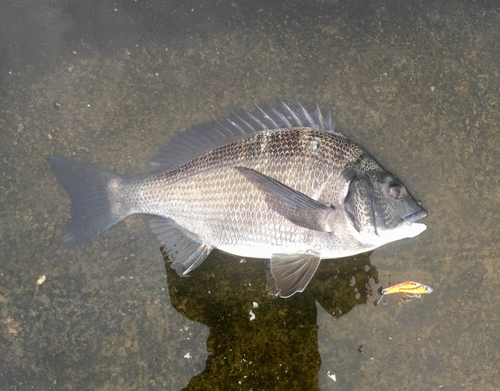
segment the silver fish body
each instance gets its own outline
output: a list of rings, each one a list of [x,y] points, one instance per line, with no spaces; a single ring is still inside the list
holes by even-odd
[[[235,114],[221,121],[193,128],[179,135],[152,160],[156,172],[144,178],[127,178],[63,156],[48,156],[52,169],[72,198],[72,217],[67,226],[64,240],[70,247],[91,239],[128,215],[142,213],[153,215],[151,227],[168,252],[173,267],[183,276],[197,267],[214,248],[241,256],[271,259],[267,276],[269,293],[287,297],[304,290],[322,259],[343,257],[371,250],[389,242],[417,235],[426,228],[416,221],[427,214],[397,179],[387,172],[359,146],[334,131],[330,119],[324,119],[318,107],[311,115],[298,103],[294,111],[281,101],[277,109],[270,106],[253,114],[244,111],[240,116]]]

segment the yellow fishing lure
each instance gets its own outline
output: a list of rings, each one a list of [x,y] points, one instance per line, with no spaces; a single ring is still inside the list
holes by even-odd
[[[408,297],[413,297],[420,298],[422,294],[430,294],[433,290],[432,288],[423,284],[416,282],[409,281],[405,281],[405,282],[386,288],[381,291],[382,296],[378,302],[380,303],[383,297],[389,294],[398,293],[404,293]]]
[[[423,284],[417,282],[408,281],[392,286],[382,290],[382,295],[385,295],[395,293],[404,293],[408,295],[411,295],[415,297],[419,297],[423,294],[432,293],[433,289]]]

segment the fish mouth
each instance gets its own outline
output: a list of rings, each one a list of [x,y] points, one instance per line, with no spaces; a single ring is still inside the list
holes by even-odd
[[[416,221],[417,221],[427,216],[427,212],[426,211],[422,209],[422,210],[415,212],[403,218],[404,222],[408,225],[410,225]]]

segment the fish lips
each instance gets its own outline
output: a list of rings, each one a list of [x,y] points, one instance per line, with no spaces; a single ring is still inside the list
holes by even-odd
[[[409,215],[404,217],[403,220],[407,225],[411,225],[415,222],[427,216],[427,212],[424,210],[422,209]]]
[[[388,238],[391,238],[387,242],[398,240],[404,238],[412,238],[420,234],[427,229],[426,225],[421,223],[417,223],[416,221],[423,218],[427,216],[427,212],[425,210],[421,209],[402,218],[402,223],[395,229],[388,231]]]

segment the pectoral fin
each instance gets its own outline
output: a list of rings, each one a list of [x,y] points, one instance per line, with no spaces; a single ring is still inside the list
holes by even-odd
[[[302,292],[306,287],[310,281],[319,265],[321,259],[318,254],[301,254],[274,254],[270,260],[270,266],[267,272],[267,289],[270,294],[286,298],[291,296],[297,292]]]
[[[261,174],[254,170],[242,167],[236,167],[241,173],[261,190],[265,193],[267,204],[276,212],[295,224],[308,229],[327,232],[332,232],[332,228],[328,223],[328,217],[334,210],[333,206],[328,206],[311,198],[304,194],[291,188],[276,180],[265,175]]]

